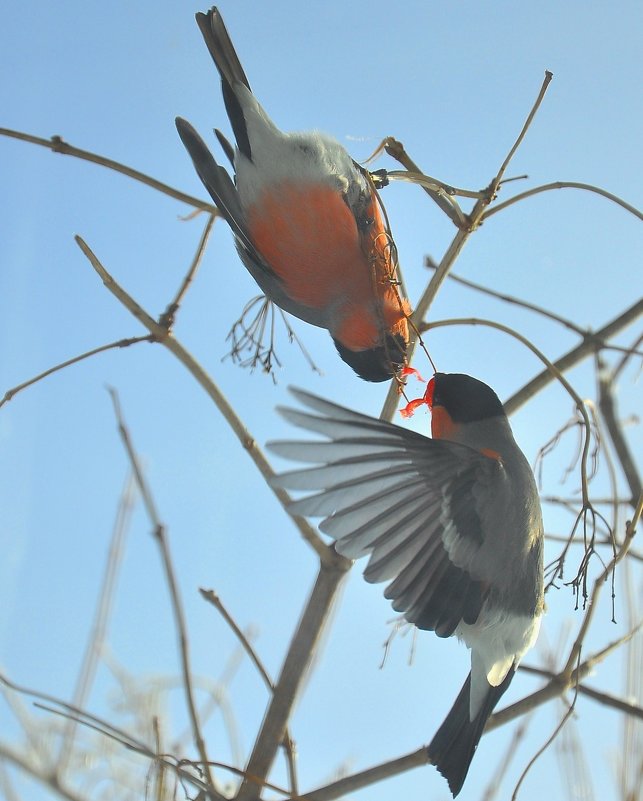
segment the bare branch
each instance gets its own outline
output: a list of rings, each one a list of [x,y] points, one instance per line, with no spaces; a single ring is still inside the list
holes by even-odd
[[[238,792],[237,801],[250,801],[256,797],[257,783],[263,784],[275,757],[278,746],[283,740],[289,718],[303,684],[305,676],[316,656],[323,628],[328,621],[334,600],[343,578],[347,573],[347,560],[338,561],[334,566],[321,563],[315,584],[291,642],[272,696],[245,772],[246,777]]]
[[[343,778],[315,790],[306,793],[297,801],[333,801],[358,790],[412,769],[428,764],[427,748],[424,746],[419,749],[396,759],[367,769]]]
[[[50,368],[34,377],[11,389],[6,391],[5,395],[0,401],[0,408],[12,399],[16,394],[54,373],[97,354],[111,349],[122,348],[145,341],[150,342],[154,340],[148,335],[123,339],[98,347]]]
[[[176,314],[185,295],[191,284],[198,269],[210,235],[216,216],[210,213],[198,245],[197,250],[191,265],[174,299],[168,306],[166,310],[161,316],[159,320],[160,324],[169,329],[173,326]]]
[[[219,216],[218,210],[210,203],[200,200],[173,188],[147,175],[120,163],[91,152],[80,149],[66,143],[61,137],[56,135],[46,139],[10,129],[0,127],[0,135],[35,144],[49,149],[56,153],[68,155],[106,167],[136,180],[158,191],[194,207],[207,212],[215,216]]]
[[[599,386],[599,407],[605,424],[631,493],[632,497],[632,507],[635,503],[635,499],[641,495],[642,489],[641,480],[635,462],[623,433],[622,429],[617,418],[616,405],[612,390],[613,385],[609,374],[599,360],[598,382]]]
[[[564,373],[572,367],[595,352],[597,348],[597,343],[602,342],[614,336],[637,319],[643,314],[643,299],[641,299],[600,329],[592,336],[586,338],[582,343],[554,362],[557,371]],[[549,370],[544,370],[522,388],[504,403],[506,411],[510,416],[552,381],[554,377]]]
[[[485,209],[495,199],[498,188],[511,159],[522,141],[543,99],[553,73],[547,71],[538,96],[518,137],[501,166],[496,176],[475,204],[467,219],[466,227],[461,226],[442,259],[423,294],[416,305],[411,318],[411,332],[419,332],[423,322],[439,290],[472,232],[476,230],[482,221]],[[392,418],[397,403],[398,393],[398,386],[396,382],[392,382],[382,409],[380,417],[387,420]],[[412,333],[407,351],[408,361],[411,361],[420,333]]]
[[[492,184],[494,188],[494,195],[503,178],[507,168],[516,151],[522,142],[543,100],[549,85],[553,77],[553,73],[546,69],[545,76],[540,91],[519,135],[500,168]]]
[[[123,417],[117,393],[114,389],[109,388],[111,394],[120,435],[130,460],[136,481],[153,528],[153,534],[159,546],[168,584],[179,642],[184,687],[189,715],[192,723],[193,737],[199,753],[209,793],[212,798],[223,798],[216,789],[208,764],[208,757],[194,700],[189,652],[189,644],[185,616],[167,540],[165,526],[161,521],[150,489],[145,478]]]
[[[101,652],[103,648],[113,601],[115,585],[122,555],[123,545],[133,510],[135,491],[133,477],[129,474],[122,492],[115,520],[101,589],[92,627],[72,701],[73,705],[78,708],[83,707],[94,678]],[[58,758],[57,769],[62,776],[71,756],[73,740],[78,720],[70,718],[64,733],[64,738]]]
[[[573,188],[592,192],[602,196],[617,204],[643,221],[643,213],[619,197],[599,187],[592,185],[578,182],[558,181],[533,188],[517,195],[488,209],[483,216],[485,221],[490,217],[508,207],[524,199],[547,191],[565,188]]]
[[[217,594],[212,590],[199,589],[202,597],[216,608],[230,627],[246,652],[250,659],[257,669],[269,690],[274,693],[274,684],[248,639],[241,630],[225,607]],[[281,745],[283,749],[287,763],[292,794],[297,794],[297,778],[294,742],[287,727]]]
[[[643,708],[637,705],[604,692],[600,692],[583,684],[579,684],[578,689],[579,693],[591,698],[601,704],[612,708],[638,719],[643,719]],[[556,674],[551,671],[524,665],[520,665],[519,670],[546,678],[552,680],[556,678]],[[626,638],[630,640],[631,634]]]
[[[107,288],[150,332],[155,340],[167,347],[186,368],[211,398],[255,464],[261,474],[269,483],[274,474],[268,461],[252,436],[236,414],[212,379],[195,359],[171,334],[167,329],[155,320],[113,279],[87,245],[80,237],[76,237],[77,243]],[[327,547],[315,531],[304,518],[291,517],[302,537],[315,551],[321,560],[332,565],[340,557]],[[278,488],[272,490],[282,505],[287,508],[291,499],[287,492]]]
[[[491,297],[498,299],[510,304],[517,305],[523,308],[533,311],[559,323],[583,337],[587,332],[572,322],[544,308],[503,293],[498,292],[492,289],[454,274],[451,272],[447,278],[452,281]],[[437,270],[437,266],[432,258],[427,256],[425,259],[425,266],[433,270]]]

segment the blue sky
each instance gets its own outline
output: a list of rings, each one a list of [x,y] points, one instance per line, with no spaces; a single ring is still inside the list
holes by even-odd
[[[97,356],[25,391],[0,410],[0,663],[15,680],[69,698],[91,620],[119,495],[128,469],[105,385],[116,387],[169,535],[190,624],[196,673],[216,678],[236,645],[230,632],[198,595],[197,587],[214,587],[241,623],[258,627],[256,646],[274,676],[314,576],[316,562],[212,404],[167,351],[146,344]],[[521,127],[548,68],[555,74],[544,103],[507,173],[530,178],[503,188],[503,195],[560,179],[596,183],[641,208],[641,3],[543,2],[538,4],[406,2],[398,9],[382,2],[241,2],[220,6],[253,88],[275,123],[286,130],[318,128],[336,136],[358,161],[367,157],[385,135],[395,135],[425,171],[455,185],[479,189],[489,183]],[[101,167],[0,136],[3,193],[0,246],[0,393],[54,364],[104,343],[143,333],[140,327],[103,287],[72,239],[80,233],[115,278],[154,316],[163,311],[191,262],[205,219],[182,220],[189,207]],[[0,36],[0,125],[46,138],[53,135],[131,166],[191,194],[206,197],[174,128],[179,113],[206,135],[213,126],[229,131],[216,75],[196,26],[191,3],[34,3],[5,8]],[[379,588],[364,584],[358,564],[346,583],[325,648],[292,724],[299,746],[302,789],[321,785],[345,759],[353,771],[406,752],[429,741],[469,670],[466,648],[422,633],[413,667],[406,666],[408,639],[398,641],[384,670],[378,668],[392,613]],[[598,196],[567,189],[540,195],[493,217],[469,240],[454,272],[596,328],[615,317],[641,294],[642,228],[635,218]],[[337,357],[327,333],[293,323],[324,375],[316,375],[282,333],[277,383],[224,361],[228,328],[256,289],[234,252],[227,226],[217,222],[200,272],[179,315],[175,335],[208,370],[260,444],[292,433],[273,411],[291,383],[377,415],[386,389],[361,383]],[[123,560],[110,636],[112,656],[129,671],[146,677],[177,673],[176,651],[162,572],[146,518],[137,507]],[[441,370],[471,372],[507,398],[541,367],[523,347],[494,330],[448,327],[430,336],[429,347]],[[383,193],[412,300],[428,281],[423,256],[441,257],[455,231],[418,188],[398,183]],[[514,326],[554,359],[576,344],[576,337],[561,327],[449,283],[431,310],[431,318],[486,316]],[[613,761],[621,743],[618,715],[583,699],[577,715],[598,798],[617,798]],[[513,417],[514,432],[530,460],[572,413],[572,403],[553,386]],[[245,752],[263,713],[266,692],[245,662],[229,690]],[[524,661],[535,664],[581,623],[570,590],[550,593],[540,646]],[[357,798],[448,798],[446,783],[427,767],[364,791]],[[553,703],[537,712],[501,791],[507,798],[522,768],[556,725],[561,706]],[[514,728],[508,726],[484,739],[460,798],[478,798]],[[553,751],[533,768],[519,797],[540,800],[545,780],[554,799],[566,793]],[[601,647],[624,630],[623,596],[617,596],[619,626],[609,623],[609,603],[603,604],[587,647]],[[545,492],[568,493],[558,484],[576,444],[571,436],[545,464]],[[640,387],[632,364],[619,385],[619,412],[624,419],[640,412]],[[622,695],[622,661],[617,655],[598,668],[594,685]],[[114,683],[104,667],[88,706],[103,712]],[[580,395],[596,397],[591,364],[569,374]],[[546,506],[547,531],[566,534],[572,518]],[[538,685],[520,675],[506,697],[514,701]],[[215,758],[228,759],[221,726],[210,729]],[[640,428],[630,429],[634,452],[643,453]],[[0,731],[13,731],[7,712],[0,709]],[[427,430],[428,416],[418,412],[411,425]],[[604,466],[595,486],[599,496],[607,487]],[[637,334],[631,327],[617,341],[628,346]],[[177,692],[172,712],[182,720]]]

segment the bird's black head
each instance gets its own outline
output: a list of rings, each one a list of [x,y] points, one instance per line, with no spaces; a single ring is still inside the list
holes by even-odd
[[[406,343],[401,335],[392,335],[387,332],[384,344],[377,347],[358,351],[349,349],[336,339],[332,338],[341,358],[364,380],[374,382],[380,382],[390,380],[405,364]]]
[[[493,389],[484,383],[466,374],[460,374],[436,373],[427,391],[429,405],[444,407],[454,423],[467,423],[505,415],[504,409],[501,402]]]

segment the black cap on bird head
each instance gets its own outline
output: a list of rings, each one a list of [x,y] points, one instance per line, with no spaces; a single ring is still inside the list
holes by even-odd
[[[387,332],[385,336],[385,343],[381,346],[359,351],[349,349],[333,337],[333,341],[340,356],[357,374],[361,379],[372,382],[380,382],[390,380],[405,364],[406,343],[400,334],[392,335]]]
[[[479,380],[465,374],[453,373],[436,373],[429,383],[425,397],[427,403],[430,407],[441,406],[445,408],[454,423],[468,423],[505,415],[503,406],[497,395],[491,387]]]

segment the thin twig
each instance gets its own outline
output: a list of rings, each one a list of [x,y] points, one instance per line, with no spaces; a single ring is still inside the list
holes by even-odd
[[[207,221],[191,265],[175,297],[161,316],[159,320],[160,324],[169,329],[173,326],[177,312],[184,297],[191,284],[198,269],[210,235],[216,216],[210,213]]]
[[[525,122],[521,131],[514,144],[510,150],[492,184],[496,190],[502,181],[510,162],[525,136],[542,102],[548,87],[553,77],[553,73],[546,69],[544,79],[540,90],[536,100]]]
[[[161,521],[150,489],[144,475],[121,411],[118,395],[113,388],[109,388],[120,435],[130,460],[139,491],[153,527],[154,536],[159,546],[168,584],[178,637],[183,677],[183,684],[195,742],[199,753],[209,792],[212,798],[225,798],[216,790],[208,763],[208,757],[200,726],[193,692],[189,653],[189,644],[185,616],[167,540],[165,526]]]
[[[601,704],[615,709],[627,715],[643,720],[643,707],[637,705],[633,703],[604,692],[600,692],[583,684],[578,684],[578,689],[579,693],[591,698]],[[552,671],[530,666],[520,665],[518,670],[552,680],[558,676]],[[631,639],[632,633],[622,640],[624,642]]]
[[[532,767],[557,737],[573,713],[576,704],[578,693],[578,682],[576,682],[574,689],[574,696],[572,701],[565,713],[553,732],[543,745],[537,751],[527,765],[519,778],[510,801],[516,801],[521,786]]]
[[[497,291],[490,288],[469,280],[450,272],[448,278],[450,280],[481,293],[513,305],[533,311],[554,321],[573,331],[582,337],[591,335],[591,332],[585,330],[571,321],[535,304],[520,299]],[[438,268],[433,259],[427,256],[425,259],[425,266],[435,271]]]
[[[123,339],[98,347],[50,368],[34,377],[7,391],[4,396],[0,401],[0,407],[11,400],[18,393],[52,374],[65,368],[97,354],[111,349],[122,348],[145,341],[150,342],[154,340],[148,335]]]
[[[207,590],[200,587],[199,591],[201,595],[206,601],[214,606],[238,639],[242,647],[256,668],[262,678],[268,689],[272,691],[274,689],[274,685],[264,666],[248,639],[223,604],[219,596],[212,590]]]
[[[120,499],[115,520],[101,589],[92,627],[72,701],[74,707],[83,708],[97,670],[99,658],[104,646],[108,623],[113,603],[115,586],[122,555],[123,545],[133,511],[135,488],[131,473],[127,478]],[[63,740],[57,762],[57,769],[62,776],[67,766],[71,755],[77,720],[70,718],[64,732]]]
[[[257,669],[268,689],[274,693],[275,686],[263,664],[248,639],[223,604],[219,596],[212,590],[199,589],[203,598],[217,609],[237,638],[250,659]],[[297,778],[294,742],[287,727],[281,744],[283,748],[288,768],[291,792],[297,794]]]
[[[643,221],[643,213],[617,196],[599,187],[592,185],[578,182],[558,181],[527,190],[519,194],[488,209],[483,216],[485,221],[498,212],[522,200],[543,192],[565,188],[573,188],[592,192],[600,195],[612,201]]]
[[[100,165],[134,179],[156,190],[196,208],[217,216],[219,212],[212,204],[189,195],[173,188],[141,172],[120,163],[91,152],[77,148],[67,143],[59,136],[55,135],[48,139],[37,137],[26,133],[5,128],[0,128],[0,136],[5,136],[47,148],[56,153],[71,156]]]
[[[479,199],[484,195],[484,191],[478,190],[470,190],[454,187],[444,183],[433,177],[416,170],[415,171],[408,170],[404,171],[387,171],[385,176],[389,179],[411,183],[450,195],[454,195],[474,199]]]

